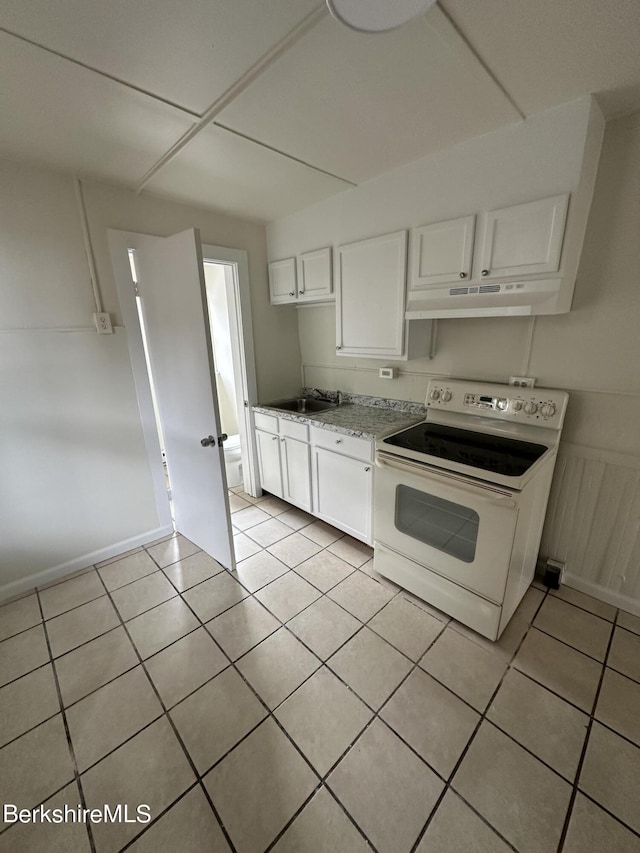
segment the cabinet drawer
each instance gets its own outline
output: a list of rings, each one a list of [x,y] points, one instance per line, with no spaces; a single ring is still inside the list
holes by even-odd
[[[257,412],[254,412],[254,416],[255,428],[278,434],[278,418],[276,417]]]
[[[313,443],[317,446],[333,450],[339,453],[367,461],[373,460],[373,443],[371,439],[346,435],[314,426],[311,429],[311,438]]]
[[[302,441],[308,442],[308,425],[283,418],[279,418],[279,432],[280,436],[293,438]]]

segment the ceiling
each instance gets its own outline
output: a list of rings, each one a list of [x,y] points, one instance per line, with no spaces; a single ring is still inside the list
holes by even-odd
[[[597,94],[607,116],[640,109],[640,2],[631,0],[443,0],[422,17],[390,33],[367,35],[347,30],[329,16],[320,0],[93,0],[71,0],[53,5],[49,0],[0,0],[0,155],[264,221],[283,216],[410,161],[587,94]]]

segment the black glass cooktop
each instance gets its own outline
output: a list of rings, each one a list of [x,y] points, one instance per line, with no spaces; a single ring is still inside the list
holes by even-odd
[[[507,476],[519,476],[525,473],[542,454],[547,450],[545,446],[513,439],[425,422],[384,439],[385,443],[432,456]]]

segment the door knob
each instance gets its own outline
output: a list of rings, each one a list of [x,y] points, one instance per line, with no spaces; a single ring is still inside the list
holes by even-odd
[[[202,447],[215,446],[216,442],[216,440],[214,436],[210,435],[208,437],[201,439],[201,443]]]
[[[222,434],[218,436],[218,444],[221,445],[228,439],[228,435],[226,433],[222,433]]]
[[[481,275],[484,277],[488,276],[489,275],[489,271],[488,269],[484,269],[481,271]]]

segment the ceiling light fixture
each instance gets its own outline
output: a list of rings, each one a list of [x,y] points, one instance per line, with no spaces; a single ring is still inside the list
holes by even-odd
[[[333,17],[351,29],[361,32],[383,32],[400,27],[419,15],[424,14],[437,0],[326,0],[329,10]]]

